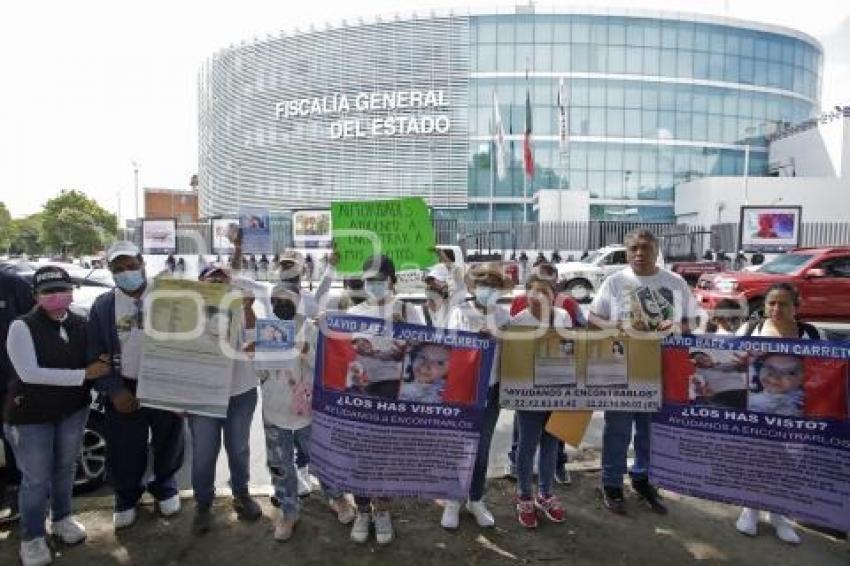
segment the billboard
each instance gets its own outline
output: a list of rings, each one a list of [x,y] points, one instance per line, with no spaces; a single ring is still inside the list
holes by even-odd
[[[294,212],[292,217],[293,237],[293,243],[294,247],[331,247],[331,214],[330,210],[325,209],[323,210],[299,210]]]
[[[148,254],[171,254],[176,252],[176,221],[173,219],[163,219],[149,220],[145,219],[142,223],[142,231],[143,253]]]
[[[740,247],[746,252],[784,252],[799,246],[801,239],[801,206],[742,206],[740,224]]]

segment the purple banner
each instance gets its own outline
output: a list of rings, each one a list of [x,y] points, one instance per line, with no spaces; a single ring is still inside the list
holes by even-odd
[[[479,440],[479,427],[493,361],[493,342],[479,335],[404,324],[389,324],[370,318],[330,315],[325,321],[317,352],[316,377],[314,386],[311,461],[321,481],[341,491],[373,497],[403,497],[464,499],[468,493]]]

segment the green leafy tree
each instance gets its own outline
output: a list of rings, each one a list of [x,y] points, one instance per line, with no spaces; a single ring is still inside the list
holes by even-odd
[[[0,202],[0,250],[7,251],[11,243],[13,235],[11,215],[4,202]]]
[[[99,251],[117,233],[117,220],[115,215],[102,208],[97,202],[77,190],[63,191],[57,196],[47,201],[42,212],[42,241],[48,249],[60,251],[70,255],[90,254]]]
[[[10,253],[16,255],[25,253],[29,255],[40,255],[43,250],[41,239],[41,214],[34,214],[23,218],[15,219],[11,220],[11,239],[9,249]]]

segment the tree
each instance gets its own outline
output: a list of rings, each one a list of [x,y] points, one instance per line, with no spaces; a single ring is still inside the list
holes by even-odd
[[[8,250],[13,236],[11,215],[4,202],[0,202],[0,250]]]
[[[20,254],[37,255],[41,254],[43,248],[41,241],[41,214],[34,214],[27,217],[11,220],[11,239],[9,249],[11,254]]]
[[[74,190],[67,191],[63,190],[58,196],[48,200],[41,215],[42,240],[47,249],[60,250],[67,254],[75,255],[92,254],[102,249],[107,241],[113,238],[117,231],[117,221],[116,216],[103,209],[99,204],[82,193]]]

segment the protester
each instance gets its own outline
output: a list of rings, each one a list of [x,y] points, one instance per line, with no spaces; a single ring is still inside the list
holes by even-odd
[[[706,322],[705,331],[707,333],[723,335],[733,335],[740,327],[746,317],[745,306],[738,301],[731,299],[721,299],[710,312],[708,321]]]
[[[139,406],[135,393],[142,360],[142,347],[144,332],[143,303],[149,291],[146,279],[144,261],[138,248],[130,241],[117,241],[107,251],[107,262],[116,284],[115,289],[98,297],[92,306],[87,327],[89,361],[93,361],[105,354],[111,359],[111,373],[93,384],[97,390],[107,395],[106,414],[107,470],[115,492],[114,527],[120,529],[132,525],[136,518],[136,507],[145,489],[153,495],[163,516],[172,516],[180,511],[180,499],[174,476],[183,463],[184,445],[184,425],[182,416],[169,411]],[[153,480],[146,485],[142,483],[148,466],[148,439],[153,447]]]
[[[236,358],[233,365],[233,377],[226,418],[219,418],[196,414],[189,414],[188,423],[192,438],[192,483],[196,507],[192,530],[197,534],[203,534],[211,530],[213,520],[211,509],[215,494],[215,479],[216,465],[223,437],[230,473],[230,486],[233,496],[232,505],[239,519],[245,521],[255,521],[263,515],[259,504],[249,495],[250,459],[250,428],[257,401],[258,379],[250,362]],[[228,270],[220,266],[212,265],[204,268],[199,275],[199,281],[219,285],[229,285],[232,279]],[[246,328],[254,328],[253,295],[247,293],[241,304]]]
[[[451,329],[482,333],[498,340],[498,331],[506,327],[510,319],[507,310],[497,304],[499,299],[510,284],[497,263],[475,264],[467,273],[466,284],[474,299],[460,304],[453,309],[449,317],[448,327]],[[481,420],[480,437],[466,509],[473,515],[480,527],[492,527],[495,523],[494,517],[483,501],[491,440],[500,411],[499,402],[499,348],[497,343],[494,354],[494,360],[489,382],[486,404]],[[461,501],[447,501],[441,519],[441,525],[447,529],[455,529],[459,527]]]
[[[29,312],[35,305],[31,288],[24,279],[11,272],[0,269],[0,401],[5,397],[9,383],[16,377],[5,347],[9,327],[15,319]],[[3,427],[0,427],[0,443],[4,446],[5,466],[0,469],[0,524],[17,520],[18,516],[18,487],[20,483],[20,475],[10,443],[3,441]]]
[[[656,265],[659,249],[655,235],[650,230],[640,229],[627,234],[624,241],[629,266],[604,280],[591,305],[589,323],[602,329],[647,333],[688,332],[696,312],[696,307],[689,287],[682,277]],[[628,448],[634,432],[635,460],[630,472],[632,488],[657,513],[663,514],[667,511],[656,488],[649,482],[648,475],[650,452],[650,426],[651,414],[646,412],[606,411],[603,436],[602,471],[602,496],[605,507],[616,514],[624,514],[623,477],[626,470]]]
[[[175,270],[175,274],[180,277],[184,276],[186,271],[186,263],[184,258],[181,257],[177,259],[177,261]]]
[[[544,429],[551,411],[529,411],[517,410],[515,426],[518,430],[518,443],[516,455],[518,501],[516,506],[518,521],[523,527],[532,529],[538,526],[537,511],[541,512],[546,518],[555,523],[562,523],[565,519],[565,512],[560,502],[553,492],[559,440]],[[555,289],[551,279],[533,275],[526,284],[528,306],[511,319],[511,325],[538,328],[568,328],[573,326],[570,316],[565,310],[555,307]],[[533,498],[532,488],[533,460],[538,447],[540,453],[538,471],[538,496]]]
[[[448,268],[441,263],[435,266],[425,275],[424,280],[426,287],[426,301],[420,308],[421,316],[426,325],[441,328],[445,328],[448,321],[448,316],[453,305],[452,300],[455,296],[450,296],[449,287],[450,276]]]
[[[554,264],[559,264],[562,260],[562,258],[558,250],[554,250],[551,256],[551,263]]]
[[[382,319],[387,321],[417,324],[424,324],[419,310],[397,299],[395,295],[396,273],[393,261],[388,256],[381,255],[368,258],[363,266],[364,289],[369,299],[348,309],[348,314]],[[395,537],[389,507],[389,500],[385,498],[372,498],[362,495],[355,495],[357,511],[350,535],[352,540],[357,543],[365,543],[369,538],[370,524],[374,523],[376,542],[382,545],[388,544]],[[390,385],[396,388],[393,397],[397,397],[400,381]]]
[[[752,320],[738,330],[737,335],[765,338],[822,340],[823,336],[817,328],[810,324],[798,321],[796,317],[801,302],[799,293],[795,287],[789,283],[782,282],[771,285],[765,297],[764,306],[765,318]],[[802,541],[788,518],[778,513],[767,513],[767,521],[772,524],[779,539],[790,544],[798,544]],[[736,529],[745,535],[754,536],[758,535],[759,510],[744,507],[736,523]],[[781,384],[780,388],[784,390],[776,397],[783,398],[793,397],[794,391],[785,384]],[[764,399],[765,391],[751,393],[751,397],[760,395]],[[764,402],[765,407],[779,405],[775,402],[770,403]],[[783,376],[786,382],[796,379]],[[751,406],[750,410],[762,410],[764,409]],[[802,394],[798,382],[796,389]],[[777,381],[781,379],[778,375],[773,378]]]
[[[169,254],[165,261],[166,270],[170,275],[174,275],[176,268],[176,261],[173,254]]]
[[[546,258],[542,251],[539,251],[539,252],[534,262],[532,267],[536,267],[541,264],[547,262]]]
[[[299,517],[299,501],[297,469],[292,456],[296,446],[300,446],[302,452],[309,455],[312,392],[318,330],[315,323],[297,312],[298,295],[292,293],[286,285],[278,284],[272,291],[271,303],[274,317],[283,320],[294,320],[296,327],[296,344],[294,352],[284,360],[281,369],[257,369],[262,382],[263,412],[267,459],[276,498],[280,504],[280,513],[275,522],[274,539],[284,541],[290,539]],[[330,506],[336,513],[341,524],[350,524],[355,519],[355,511],[343,494],[326,490]]]
[[[527,279],[528,275],[528,265],[529,259],[524,249],[520,254],[518,259],[519,275],[519,283],[524,285]]]
[[[532,269],[532,277],[540,277],[550,282],[556,291],[555,304],[557,308],[563,309],[568,313],[574,327],[583,327],[587,325],[586,318],[577,301],[568,293],[562,291],[558,293],[558,272],[553,264],[547,262],[540,264]],[[567,484],[571,483],[571,477],[567,468],[568,458],[564,442],[558,441],[557,461],[555,475],[557,483]],[[513,425],[511,449],[508,454],[509,466],[507,477],[512,479],[516,478],[516,453],[518,441],[518,426],[515,413]],[[510,307],[510,316],[515,316],[528,307],[528,300],[526,294],[521,294],[514,297]]]
[[[73,299],[73,284],[67,272],[58,267],[48,266],[37,269],[33,276],[34,292],[38,307],[10,324],[6,346],[17,377],[10,384],[3,408],[5,435],[15,454],[21,472],[20,507],[22,516],[20,557],[24,566],[48,565],[52,559],[46,540],[45,519],[50,505],[49,532],[67,544],[77,544],[86,538],[86,529],[71,513],[76,460],[81,448],[91,399],[87,382],[104,377],[111,371],[106,355],[86,366],[86,319],[67,310]]]

